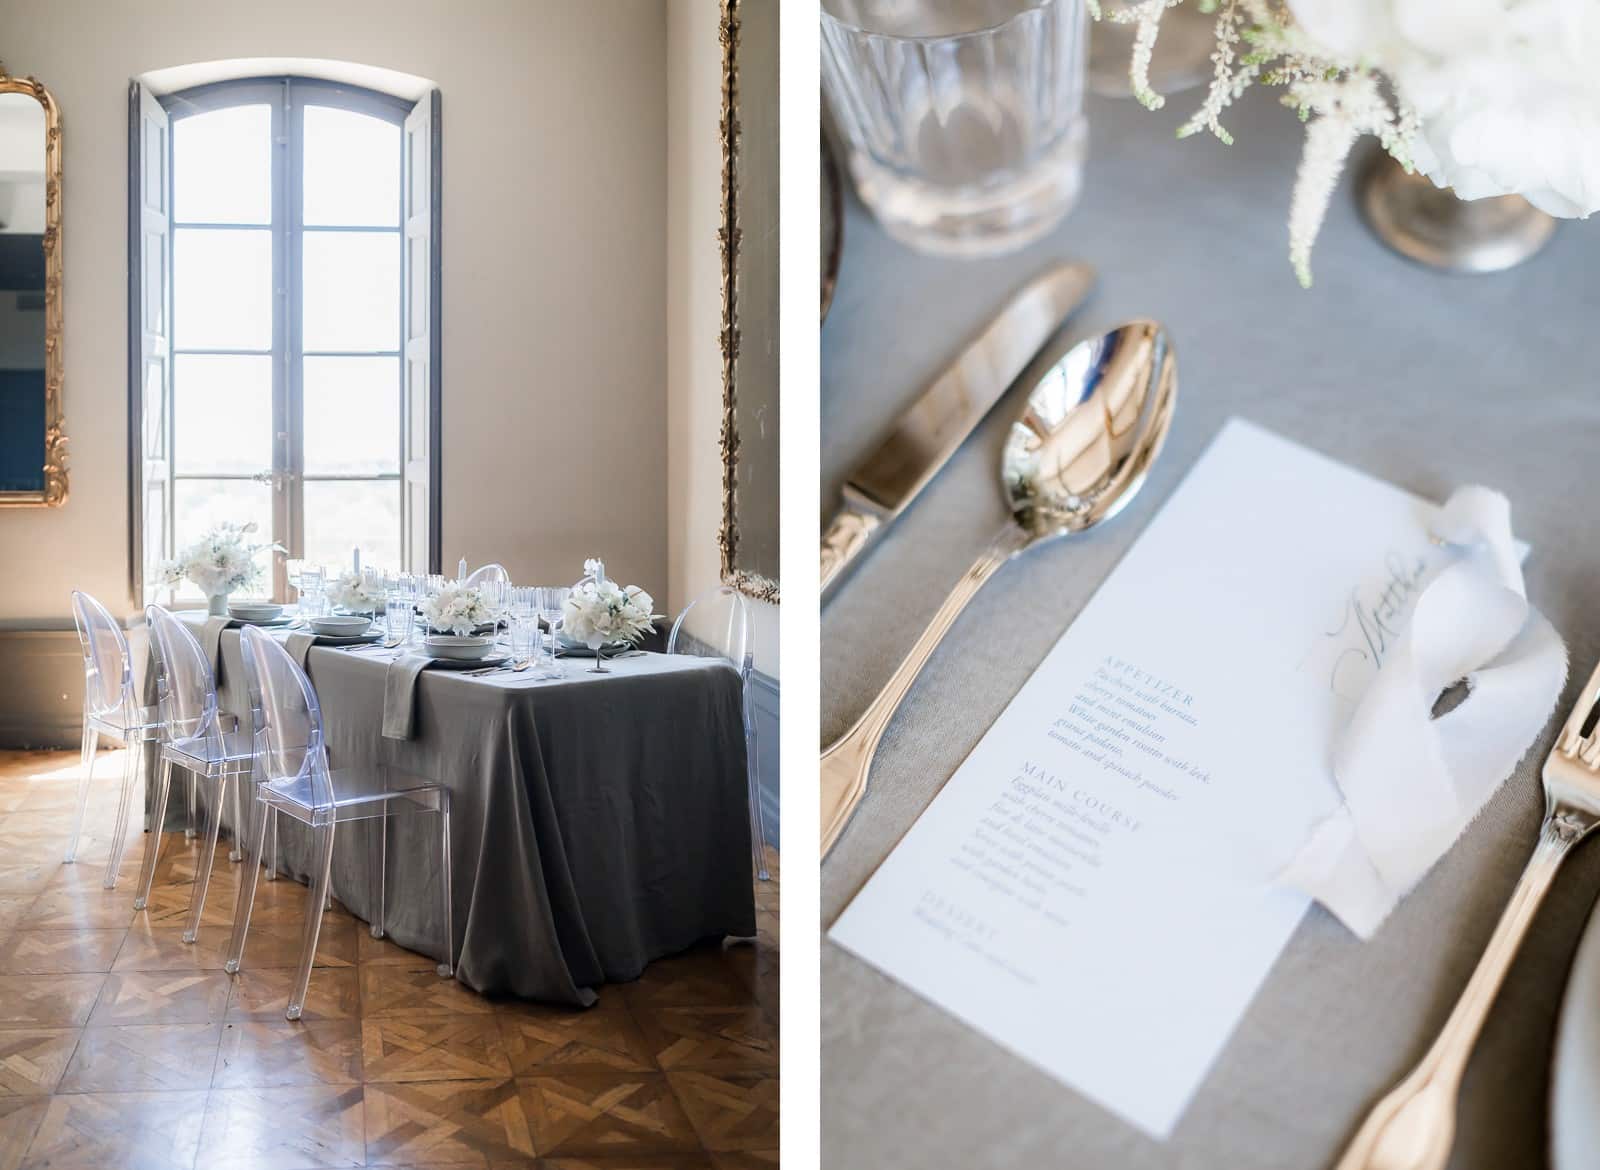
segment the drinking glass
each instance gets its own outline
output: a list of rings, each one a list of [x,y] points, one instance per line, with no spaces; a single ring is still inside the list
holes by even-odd
[[[982,256],[1013,250],[1043,236],[1069,212],[1080,193],[1088,133],[1082,109],[1087,41],[1086,0],[944,0],[932,5],[898,0],[823,0],[821,12],[821,68],[823,85],[858,193],[891,235],[916,248],[941,255]]]
[[[398,587],[387,592],[385,600],[384,622],[386,642],[395,645],[403,644],[410,640],[413,626],[413,603],[408,593]]]
[[[569,587],[542,587],[537,590],[539,615],[543,620],[550,634],[551,660],[555,661],[559,645],[558,632],[564,621],[563,606],[571,591]]]
[[[509,628],[510,652],[515,663],[520,664],[524,662],[539,663],[543,657],[542,650],[543,641],[537,617],[513,616]]]
[[[298,597],[298,613],[303,618],[311,618],[325,615],[327,611],[326,596],[326,578],[321,567],[301,563],[298,575],[298,582],[296,586]]]

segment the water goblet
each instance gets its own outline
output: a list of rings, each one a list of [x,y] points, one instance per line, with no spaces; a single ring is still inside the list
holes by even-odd
[[[409,597],[400,589],[393,589],[386,595],[384,612],[385,644],[392,647],[401,645],[410,640],[413,627],[413,606]]]

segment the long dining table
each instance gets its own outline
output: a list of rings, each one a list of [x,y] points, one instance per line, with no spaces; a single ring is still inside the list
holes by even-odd
[[[480,674],[426,668],[417,678],[409,739],[383,735],[386,682],[396,651],[312,645],[304,663],[321,707],[330,766],[383,765],[442,782],[450,790],[456,977],[473,989],[586,1007],[601,984],[636,979],[648,963],[706,938],[755,935],[741,678],[731,665],[718,659],[644,652],[614,659],[607,674],[589,673],[584,659],[565,660],[562,678],[541,679],[533,672]],[[437,958],[444,948],[437,890],[440,856],[436,823],[429,813],[406,811],[390,817],[386,872],[385,927],[391,940]],[[335,839],[332,894],[355,915],[371,922],[377,899],[371,859],[377,821],[342,824]],[[249,723],[250,713],[238,626],[229,625],[215,643],[219,707]],[[304,881],[311,862],[310,833],[289,818],[279,817],[277,870]],[[181,825],[185,781],[175,774],[166,827]],[[224,835],[234,830],[231,799],[221,810]],[[206,616],[184,614],[201,638]],[[146,699],[154,703],[154,670],[147,670]]]

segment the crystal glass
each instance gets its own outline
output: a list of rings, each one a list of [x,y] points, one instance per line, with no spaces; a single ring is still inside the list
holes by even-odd
[[[413,603],[407,592],[396,587],[386,593],[384,616],[385,641],[391,644],[397,645],[410,641],[413,625]]]
[[[537,617],[521,616],[513,616],[509,628],[510,653],[516,663],[526,662],[539,663],[543,657],[543,639]]]
[[[563,609],[564,604],[571,591],[570,587],[542,587],[537,590],[539,615],[543,620],[550,634],[551,656],[553,660],[559,648],[558,632],[564,621]]]
[[[858,193],[892,236],[919,249],[943,255],[982,256],[1013,250],[1043,236],[1067,214],[1080,193],[1088,133],[1082,108],[1087,40],[1085,0],[942,0],[937,4],[914,4],[901,0],[823,0],[821,16],[822,82]]]

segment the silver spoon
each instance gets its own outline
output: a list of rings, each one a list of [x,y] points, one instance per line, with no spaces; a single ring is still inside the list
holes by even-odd
[[[1176,391],[1176,360],[1166,331],[1154,321],[1135,321],[1073,347],[1047,370],[1034,387],[1008,435],[1001,461],[1002,484],[1013,516],[957,584],[885,686],[847,733],[823,752],[821,757],[822,853],[826,855],[863,796],[876,749],[895,712],[948,630],[976,593],[1003,564],[1036,545],[1089,530],[1114,516],[1135,497],[1168,432]]]

